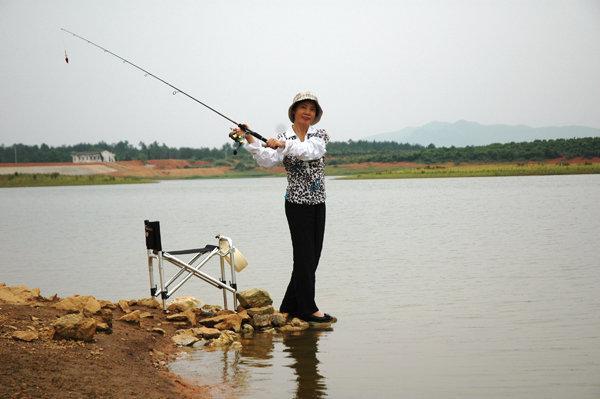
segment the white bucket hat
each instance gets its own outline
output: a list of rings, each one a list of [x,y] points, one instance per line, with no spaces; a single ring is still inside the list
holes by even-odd
[[[309,100],[314,101],[316,105],[316,115],[314,120],[311,125],[317,124],[321,118],[323,111],[318,101],[317,97],[313,94],[309,92],[300,92],[294,96],[292,104],[288,110],[288,115],[291,122],[294,122],[294,111],[293,113],[294,108],[297,103],[302,101]]]

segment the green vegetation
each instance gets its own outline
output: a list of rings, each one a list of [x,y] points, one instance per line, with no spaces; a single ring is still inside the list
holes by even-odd
[[[376,142],[364,141],[330,142],[328,146],[327,163],[331,165],[341,165],[350,163],[373,162],[415,162],[428,164],[450,162],[513,162],[538,161],[563,157],[568,159],[575,157],[600,157],[600,137],[547,140],[536,140],[531,142],[494,144],[484,146],[450,147],[437,148],[432,144],[426,147],[418,145],[389,142]],[[96,144],[79,144],[71,146],[51,147],[45,144],[31,146],[20,144],[8,146],[0,145],[0,163],[13,163],[16,149],[18,162],[71,162],[71,152],[106,150],[115,153],[117,160],[181,159],[193,161],[206,161],[214,165],[233,164],[234,158],[242,164],[239,168],[245,168],[254,163],[248,151],[240,150],[237,156],[233,156],[233,147],[228,143],[219,148],[173,148],[154,142],[148,145],[142,142],[135,146],[126,141],[121,141],[115,144],[100,143]]]
[[[164,143],[159,145],[156,141],[148,145],[142,142],[136,146],[125,140],[114,144],[102,142],[95,144],[84,143],[67,146],[51,147],[45,144],[37,145],[29,145],[19,144],[8,146],[0,145],[0,163],[10,163],[15,161],[15,148],[18,162],[72,162],[72,152],[100,151],[107,150],[114,153],[118,161],[160,159],[173,159],[202,160],[209,161],[231,157],[232,148],[228,143],[220,149],[201,148],[197,149],[185,147],[177,148],[167,147]]]
[[[455,177],[475,177],[498,176],[546,175],[577,174],[600,174],[600,164],[596,163],[572,164],[553,164],[535,163],[533,164],[490,164],[468,165],[456,165],[452,166],[444,165],[440,165],[409,168],[404,167],[388,168],[379,168],[379,170],[365,173],[362,170],[342,177],[344,179],[387,179],[410,178],[432,178]]]
[[[153,182],[153,180],[135,177],[119,177],[103,175],[73,176],[61,175],[57,173],[47,174],[22,174],[17,173],[8,175],[0,175],[0,187],[18,187],[41,186],[55,186],[78,185],[93,185],[116,184],[136,184]]]
[[[562,157],[566,158],[583,157],[588,158],[600,156],[600,137],[592,137],[590,138],[582,138],[547,140],[537,140],[530,142],[498,144],[492,144],[484,146],[450,147],[437,148],[432,144],[426,147],[390,142],[370,142],[362,141],[342,143],[333,142],[328,145],[329,165],[363,162],[414,162],[428,164],[450,162],[511,162],[538,161]]]

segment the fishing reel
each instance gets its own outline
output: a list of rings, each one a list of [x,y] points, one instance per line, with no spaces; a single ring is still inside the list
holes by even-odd
[[[233,154],[236,155],[240,147],[244,144],[245,140],[245,133],[241,132],[236,132],[233,128],[232,130],[229,134],[229,137],[236,143],[234,147]]]
[[[245,141],[245,134],[249,134],[265,143],[267,142],[267,139],[258,133],[253,131],[249,129],[247,125],[241,123],[237,125],[241,132],[236,132],[233,128],[229,135],[229,137],[237,144],[234,148],[233,155],[237,155],[238,150],[242,145]]]

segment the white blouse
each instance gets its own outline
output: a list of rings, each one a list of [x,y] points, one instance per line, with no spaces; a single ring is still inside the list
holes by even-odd
[[[326,154],[326,142],[324,138],[316,134],[319,131],[325,131],[322,129],[317,130],[314,126],[310,126],[304,141],[300,141],[290,125],[285,132],[280,133],[276,136],[277,140],[285,140],[286,144],[284,148],[273,149],[262,146],[262,141],[255,139],[253,143],[247,143],[243,145],[253,156],[259,166],[266,167],[271,167],[283,162],[284,156],[293,156],[298,158],[303,161],[309,161],[321,158]]]
[[[279,133],[276,138],[280,140],[285,140],[285,147],[276,149],[263,147],[261,141],[256,140],[251,144],[245,143],[244,147],[249,151],[260,167],[272,167],[282,162],[287,172],[288,185],[285,197],[287,201],[300,204],[316,204],[325,202],[324,169],[324,157],[329,137],[324,129],[317,129],[310,126],[304,141],[300,141],[291,126],[283,133]]]

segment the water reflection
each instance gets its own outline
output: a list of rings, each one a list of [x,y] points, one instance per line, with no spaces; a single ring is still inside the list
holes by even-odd
[[[236,397],[246,397],[256,399],[279,397],[284,398],[323,398],[327,396],[327,388],[324,375],[320,373],[319,340],[326,331],[309,330],[296,333],[281,334],[261,333],[255,334],[251,337],[241,339],[242,347],[239,351],[234,349],[218,349],[214,350],[198,349],[190,349],[170,366],[171,371],[184,376],[197,384],[205,385],[210,390],[210,396],[217,399]]]
[[[294,370],[296,377],[297,385],[295,398],[299,399],[310,398],[322,398],[327,396],[326,391],[325,377],[319,373],[319,361],[317,356],[319,336],[323,331],[305,331],[300,333],[285,335],[283,339],[284,348],[283,352],[287,354],[287,358],[293,359],[293,363],[287,366]]]
[[[272,354],[274,347],[274,335],[270,333],[258,333],[246,338],[241,338],[242,347],[241,354],[243,358],[242,362],[253,367],[268,367],[272,366]]]

